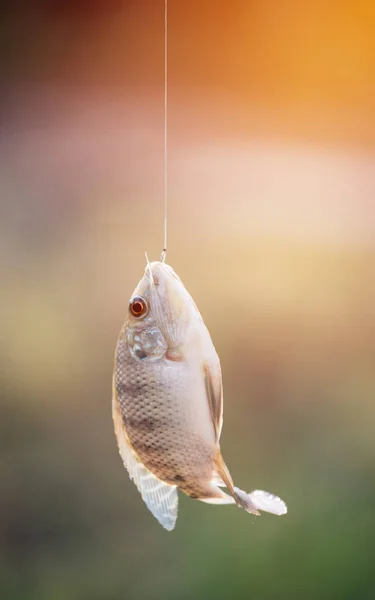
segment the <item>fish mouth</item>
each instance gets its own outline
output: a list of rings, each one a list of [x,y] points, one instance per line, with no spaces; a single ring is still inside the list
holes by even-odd
[[[183,342],[187,326],[188,316],[188,312],[183,292],[184,288],[179,278],[170,266],[163,262],[156,261],[147,264],[145,274],[148,277],[150,289],[150,303],[152,312],[159,328],[165,339],[169,351],[176,350]]]

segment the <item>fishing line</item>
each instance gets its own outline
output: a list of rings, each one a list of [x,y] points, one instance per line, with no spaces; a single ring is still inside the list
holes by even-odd
[[[165,261],[167,250],[167,220],[168,180],[167,142],[168,108],[168,73],[167,69],[168,65],[167,63],[168,39],[167,19],[168,15],[168,8],[167,4],[168,0],[164,0],[164,245],[161,257],[161,262]]]

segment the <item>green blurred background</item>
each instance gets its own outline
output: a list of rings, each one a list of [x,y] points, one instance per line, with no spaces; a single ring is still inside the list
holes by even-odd
[[[214,507],[181,497],[176,531],[165,532],[146,508],[120,461],[111,424],[111,386],[114,346],[132,292],[145,267],[144,251],[157,260],[162,246],[163,208],[163,2],[158,0],[78,2],[18,2],[1,9],[0,241],[2,277],[0,467],[0,598],[6,600],[168,600],[197,598],[316,599],[375,599],[375,93],[375,10],[372,2],[221,1],[169,0],[169,261],[181,277],[203,314],[222,362],[225,396],[222,450],[237,485],[274,491],[288,503],[289,513],[283,519],[265,515],[257,519],[234,507]]]

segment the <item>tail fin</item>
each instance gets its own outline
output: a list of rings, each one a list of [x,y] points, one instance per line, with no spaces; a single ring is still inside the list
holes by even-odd
[[[287,506],[280,498],[270,493],[260,490],[255,490],[249,494],[234,486],[235,499],[238,505],[244,508],[248,512],[255,515],[260,516],[259,510],[271,513],[277,515],[283,515],[287,513]]]
[[[216,466],[217,472],[214,476],[222,478],[222,482],[218,485],[225,484],[238,505],[238,506],[242,507],[248,512],[255,515],[260,516],[259,510],[271,513],[277,515],[283,515],[287,513],[287,506],[280,498],[270,493],[260,490],[253,491],[249,494],[234,486],[232,478],[219,450],[216,459]]]

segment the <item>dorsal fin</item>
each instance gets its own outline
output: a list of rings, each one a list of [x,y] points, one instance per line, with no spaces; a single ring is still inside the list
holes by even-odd
[[[215,368],[207,362],[203,362],[203,369],[205,381],[207,399],[209,406],[215,431],[216,441],[219,441],[223,420],[223,395],[221,371],[219,366]]]

